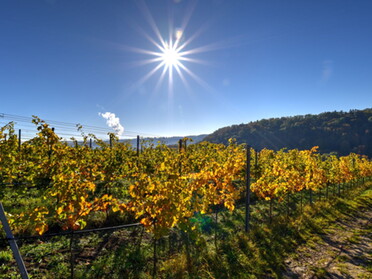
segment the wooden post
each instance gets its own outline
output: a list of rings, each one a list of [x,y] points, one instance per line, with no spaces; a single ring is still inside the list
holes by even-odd
[[[183,141],[184,140],[180,139],[178,144],[179,146],[179,151],[180,153],[182,149],[182,145]]]
[[[48,155],[49,161],[51,159],[52,151],[52,145],[49,145]],[[55,130],[55,128],[53,127],[51,129],[53,133]]]
[[[18,144],[19,145],[18,147],[19,153],[21,150],[21,129],[19,129]]]
[[[246,208],[245,228],[245,232],[248,232],[249,230],[250,212],[250,156],[251,158],[250,150],[252,148],[248,145],[246,145],[246,178],[245,176],[246,184]]]
[[[255,178],[257,181],[259,173],[258,172],[258,151],[255,151],[255,162],[256,176]]]
[[[180,156],[179,167],[179,173],[181,176],[182,172],[182,157],[184,156]],[[183,152],[182,151],[183,140],[181,138],[178,143],[179,145],[179,153]]]
[[[14,238],[5,215],[5,212],[2,204],[0,201],[0,218],[10,246],[13,253],[13,255],[16,261],[21,274],[22,279],[29,279],[29,277],[25,266],[22,258],[19,251],[18,246]]]
[[[137,158],[139,156],[140,150],[140,137],[141,136],[137,135]]]
[[[137,135],[137,139],[136,146],[137,150],[136,151],[136,157],[137,155],[136,163],[137,167],[139,167],[139,163],[140,147],[140,137],[141,136]]]

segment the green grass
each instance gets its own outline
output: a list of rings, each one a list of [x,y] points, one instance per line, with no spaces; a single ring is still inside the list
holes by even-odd
[[[327,270],[324,268],[318,267],[316,267],[312,269],[313,273],[314,271],[313,278],[325,278],[328,274]]]

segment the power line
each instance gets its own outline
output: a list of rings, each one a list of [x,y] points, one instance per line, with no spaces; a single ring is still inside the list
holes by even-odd
[[[90,134],[98,134],[107,136],[108,133],[112,133],[113,130],[106,127],[102,127],[90,125],[86,125],[78,123],[72,123],[53,120],[42,120],[49,125],[60,130],[55,132],[58,134],[62,134],[66,130],[69,132],[73,131],[78,133],[78,127],[82,126],[81,133],[86,131]],[[32,124],[33,117],[29,117],[4,113],[0,113],[0,123],[5,125],[10,122],[14,122],[21,127],[29,128]],[[125,131],[124,137],[135,137],[139,135],[143,137],[162,137],[159,135],[157,135],[139,132],[126,130]]]

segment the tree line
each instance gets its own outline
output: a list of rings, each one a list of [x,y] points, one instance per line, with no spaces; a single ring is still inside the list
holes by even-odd
[[[279,150],[283,148],[294,149],[309,149],[315,146],[319,146],[319,153],[334,153],[341,156],[346,155],[352,152],[370,157],[372,157],[372,108],[368,108],[363,110],[351,110],[347,112],[340,111],[326,112],[315,115],[310,114],[287,117],[265,119],[252,122],[246,124],[234,125],[222,128],[207,136],[204,140],[214,143],[222,143],[227,144],[230,138],[236,139],[238,143],[242,143],[249,142],[254,149],[259,150],[266,148],[274,150]]]

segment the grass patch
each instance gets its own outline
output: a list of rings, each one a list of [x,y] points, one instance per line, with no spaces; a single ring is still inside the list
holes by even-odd
[[[348,266],[346,264],[342,263],[339,263],[336,265],[339,272],[344,276],[348,276],[350,275],[348,271]]]
[[[313,278],[324,278],[328,275],[329,275],[328,271],[325,268],[321,267],[314,267],[312,268],[313,274]]]

